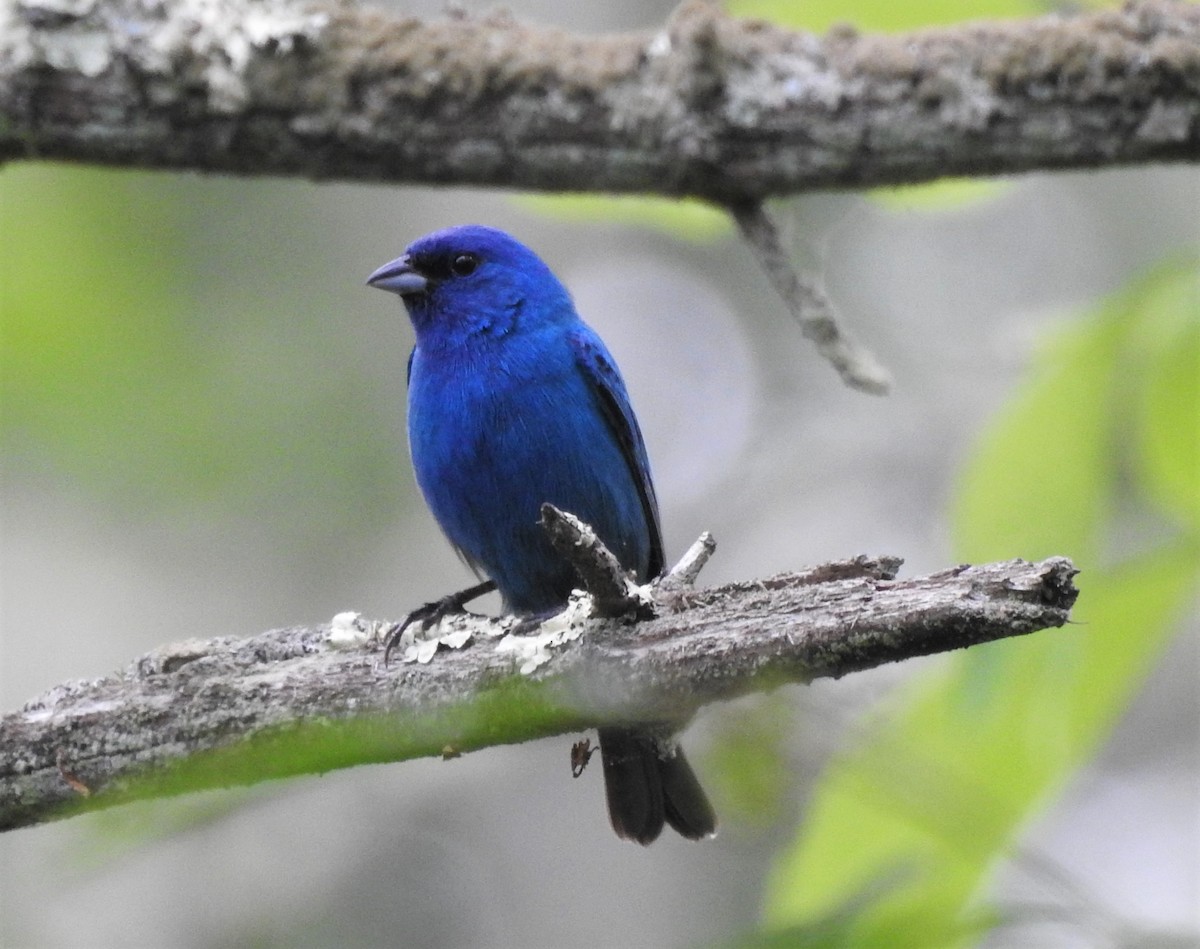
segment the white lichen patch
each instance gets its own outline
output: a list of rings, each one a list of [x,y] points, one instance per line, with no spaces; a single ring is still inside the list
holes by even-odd
[[[94,0],[17,0],[0,6],[0,61],[20,53],[18,66],[28,67],[35,59],[54,69],[95,77],[106,71],[118,55],[150,79],[156,76],[177,80],[179,72],[201,66],[212,108],[233,112],[244,106],[250,96],[244,72],[257,55],[288,55],[302,40],[316,40],[330,20],[328,13],[309,11],[291,0],[181,0],[171,3],[131,0],[113,9]]]
[[[593,615],[592,597],[581,591],[574,591],[563,611],[540,624],[536,632],[529,635],[510,634],[502,638],[496,645],[497,652],[511,654],[520,663],[519,670],[522,675],[529,675],[552,658],[552,650],[580,637]]]
[[[651,581],[640,585],[629,582],[628,589],[629,596],[638,601],[641,609],[650,610],[654,609],[656,602],[656,597],[657,581]]]
[[[334,649],[347,649],[366,645],[378,633],[378,624],[365,619],[360,613],[353,611],[345,611],[335,615],[331,621],[328,642]]]
[[[478,636],[489,638],[500,638],[518,620],[514,619],[497,621],[467,613],[458,613],[445,616],[436,624],[425,628],[416,623],[404,630],[396,647],[401,662],[425,664],[431,661],[440,649],[461,649],[468,645]]]
[[[450,613],[428,627],[416,622],[405,628],[389,651],[402,663],[426,664],[432,661],[439,651],[463,649],[478,640],[493,641],[498,652],[509,655],[518,663],[520,674],[530,674],[552,658],[553,650],[579,638],[595,615],[594,599],[584,591],[573,591],[566,607],[559,613],[543,621],[528,635],[513,633],[513,629],[523,624],[522,617],[510,616],[495,619],[470,613]],[[395,626],[387,622],[367,620],[359,612],[347,611],[336,615],[331,622],[327,641],[332,648],[355,648],[370,643],[386,640]],[[647,603],[652,601],[653,585],[631,586],[630,592]]]
[[[0,4],[0,61],[7,60],[15,67],[26,68],[37,60],[54,69],[75,71],[88,78],[95,78],[108,68],[113,58],[111,39],[104,31],[89,28],[86,21],[97,5],[95,0],[19,0],[11,4]],[[53,28],[39,26],[46,23],[54,24]]]
[[[218,111],[236,112],[246,103],[248,95],[244,72],[254,56],[264,50],[286,53],[302,38],[314,38],[329,22],[326,14],[304,12],[285,3],[249,6],[241,0],[193,0],[177,8],[183,14],[174,16],[155,33],[149,46],[153,58],[163,65],[189,58],[206,64],[204,74],[211,106]]]

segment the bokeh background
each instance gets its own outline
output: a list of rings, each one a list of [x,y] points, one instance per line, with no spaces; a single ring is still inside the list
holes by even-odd
[[[347,608],[387,619],[469,580],[422,504],[409,469],[404,434],[404,365],[413,336],[398,300],[363,286],[365,276],[420,234],[451,223],[484,222],[510,230],[545,256],[620,361],[647,436],[672,556],[709,529],[720,546],[703,579],[715,584],[861,553],[901,554],[911,575],[970,559],[1072,555],[1084,570],[1077,627],[706,709],[684,740],[724,819],[720,837],[700,846],[667,836],[647,851],[616,840],[608,829],[598,768],[570,780],[566,737],[439,761],[355,768],[328,775],[130,807],[0,836],[0,944],[7,946],[376,946],[671,947],[740,944],[759,926],[784,934],[777,945],[1083,945],[1200,944],[1200,708],[1195,600],[1200,283],[1200,172],[1189,166],[1034,176],[977,186],[804,196],[775,206],[800,264],[820,273],[848,328],[892,369],[896,392],[881,400],[847,390],[804,341],[748,251],[717,212],[663,203],[159,174],[18,163],[0,169],[0,710],[9,711],[64,679],[102,676],[164,642],[323,622]],[[519,17],[585,32],[653,28],[669,14],[671,2],[566,5],[511,3]],[[841,4],[837,17],[884,29],[973,15],[1036,13],[1032,4],[905,4],[907,22],[893,22],[894,6]],[[810,3],[792,21],[822,30],[833,15]],[[903,888],[932,865],[926,905]]]

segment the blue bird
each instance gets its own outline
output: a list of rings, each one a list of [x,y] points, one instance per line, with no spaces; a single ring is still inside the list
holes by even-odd
[[[664,559],[659,514],[644,442],[621,375],[603,342],[579,317],[569,292],[535,253],[501,230],[471,224],[438,231],[415,241],[402,256],[373,272],[367,284],[400,295],[414,327],[416,342],[408,363],[408,440],[417,482],[436,520],[455,549],[475,571],[491,580],[444,602],[460,604],[495,584],[508,611],[538,617],[563,607],[577,581],[572,567],[555,554],[537,521],[545,501],[588,522],[625,568],[642,583],[663,573]],[[610,818],[617,835],[647,845],[657,838],[666,822],[688,839],[701,839],[715,833],[716,817],[695,775],[666,728],[648,724],[641,727],[605,727],[598,730]]]

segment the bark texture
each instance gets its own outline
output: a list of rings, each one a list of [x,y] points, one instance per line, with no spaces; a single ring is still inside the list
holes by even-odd
[[[918,182],[939,177],[1200,159],[1200,7],[1180,0],[1139,0],[1120,10],[1001,23],[977,23],[900,35],[861,35],[846,27],[821,37],[728,17],[706,2],[684,2],[664,27],[653,32],[586,37],[520,23],[502,15],[424,20],[320,0],[0,0],[0,160],[47,159],[137,167],[331,179],[694,196],[730,206],[809,189]]]
[[[170,644],[138,659],[117,675],[62,684],[0,720],[0,829],[9,829],[142,797],[237,784],[358,764],[464,751],[615,723],[685,720],[702,705],[791,682],[802,683],[1065,624],[1076,595],[1073,565],[1064,558],[962,566],[925,577],[897,580],[898,558],[859,558],[776,577],[697,591],[664,584],[656,617],[645,621],[584,620],[515,642],[499,621],[475,617],[448,620],[441,648],[415,649],[425,661],[382,663],[378,635],[345,637],[346,625],[274,630],[249,639],[221,638]]]

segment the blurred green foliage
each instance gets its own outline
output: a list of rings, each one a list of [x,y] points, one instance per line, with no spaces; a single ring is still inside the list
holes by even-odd
[[[893,211],[938,212],[955,209],[996,199],[1008,189],[1008,182],[1000,180],[968,179],[941,179],[926,184],[876,188],[869,192],[872,199]]]
[[[309,185],[264,181],[256,201],[225,202],[240,182],[24,164],[0,172],[0,259],[4,259],[0,317],[0,440],[10,473],[58,479],[114,505],[126,517],[154,518],[168,510],[202,511],[209,503],[234,516],[254,516],[266,530],[319,539],[328,532],[378,523],[378,509],[399,509],[398,446],[384,435],[397,428],[401,410],[357,386],[353,368],[358,354],[337,324],[347,287],[328,301],[301,298],[289,271],[306,234],[281,234],[278,243],[263,243],[258,218]],[[232,205],[245,218],[222,221],[230,246],[213,246],[204,217]]]
[[[529,194],[513,199],[525,210],[570,222],[592,223],[606,221],[618,224],[656,228],[667,232],[678,238],[695,242],[707,242],[729,235],[734,229],[728,213],[723,210],[696,200],[674,200],[663,198],[620,195],[570,194]]]
[[[730,0],[725,6],[733,16],[766,19],[781,25],[822,33],[834,25],[847,24],[862,30],[897,32],[925,27],[957,23],[965,20],[1022,18],[1048,12],[1054,5],[1037,0],[918,0],[908,3],[897,3],[892,0]]]
[[[792,765],[788,755],[788,741],[795,724],[790,702],[779,692],[758,696],[751,702],[737,704],[725,710],[716,723],[716,732],[703,759],[707,788],[719,802],[721,819],[745,828],[766,829],[776,826],[783,813],[792,784]]]
[[[832,762],[816,791],[797,841],[782,853],[770,880],[765,910],[769,930],[798,933],[838,916],[843,944],[858,946],[949,946],[969,944],[987,915],[986,886],[1003,857],[1022,863],[1019,831],[1060,793],[1074,772],[1095,753],[1139,688],[1198,589],[1200,561],[1197,375],[1200,367],[1200,263],[1191,259],[1163,266],[1054,337],[1039,356],[1029,380],[983,438],[963,472],[954,506],[957,555],[965,562],[1069,554],[1083,572],[1072,626],[967,651],[946,661],[879,713],[867,739]],[[892,881],[849,919],[843,909],[847,897],[883,879]],[[1124,533],[1132,519],[1150,527],[1152,540],[1135,545]],[[789,945],[823,945],[800,937]]]

